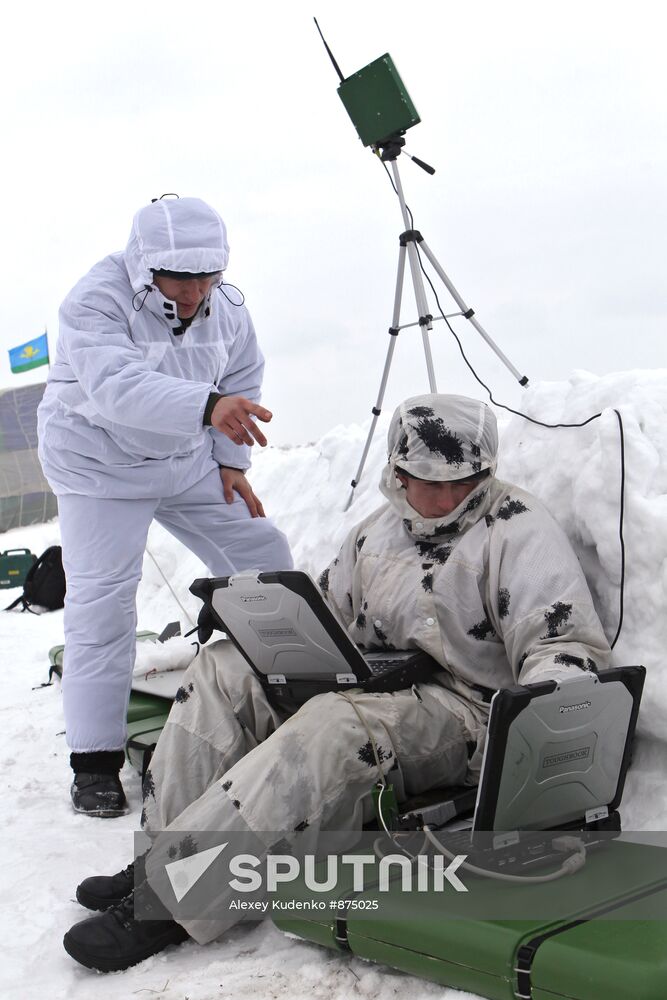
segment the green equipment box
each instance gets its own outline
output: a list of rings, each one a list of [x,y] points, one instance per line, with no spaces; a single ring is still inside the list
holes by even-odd
[[[421,121],[389,53],[385,54],[343,81],[338,88],[338,92],[363,144],[367,146],[375,144],[382,145],[383,141],[400,134]]]
[[[147,695],[143,697],[149,698],[153,697],[154,702],[160,703],[153,706],[153,715],[130,719],[133,699],[138,695],[134,692],[130,699],[127,730],[126,755],[129,762],[139,773],[143,779],[146,770],[156,744],[167,720],[169,711],[172,703],[167,699]]]
[[[364,874],[364,889],[355,893],[344,876],[334,890],[317,894],[321,902],[312,903],[314,893],[301,882],[284,884],[274,896],[270,912],[277,927],[322,945],[392,967],[414,975],[494,1000],[663,1000],[667,997],[667,849],[614,840],[589,854],[585,865],[578,873],[545,884],[510,885],[457,870],[468,892],[403,892],[400,878],[390,880],[388,892],[380,893],[378,883]]]
[[[36,556],[28,549],[22,548],[7,550],[0,554],[0,589],[13,588],[22,586],[29,570],[36,560]]]

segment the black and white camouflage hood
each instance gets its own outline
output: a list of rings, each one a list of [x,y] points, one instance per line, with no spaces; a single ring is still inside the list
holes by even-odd
[[[442,394],[426,394],[410,398],[401,403],[393,414],[388,433],[388,462],[381,475],[380,490],[400,514],[407,530],[416,538],[432,538],[439,535],[457,535],[484,516],[491,502],[491,487],[497,464],[498,433],[495,415],[486,404],[468,397]],[[488,469],[490,474],[450,515],[439,518],[424,518],[408,504],[405,489],[396,476],[397,468],[427,481],[451,481],[465,478]]]

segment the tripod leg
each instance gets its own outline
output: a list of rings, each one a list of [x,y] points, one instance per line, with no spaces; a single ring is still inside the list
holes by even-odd
[[[416,246],[411,241],[408,245],[408,255],[411,267],[411,272],[419,318],[419,323],[421,330],[430,391],[432,393],[438,393],[430,345],[428,336],[432,328],[432,315],[428,312],[428,308]]]
[[[402,243],[406,242],[413,286],[421,331],[430,390],[433,393],[438,393],[432,357],[428,335],[432,328],[432,317],[429,313],[428,306],[418,254],[410,226],[410,218],[407,210],[398,167],[396,160],[392,160],[390,164],[406,230],[402,238]]]
[[[470,321],[473,326],[521,385],[524,386],[528,384],[528,378],[518,371],[491,338],[474,316],[474,311],[468,307],[424,240],[419,243],[425,255],[445,285],[450,294],[461,310],[464,317]]]
[[[399,329],[403,285],[404,281],[406,246],[401,244],[399,254],[392,322],[389,332],[390,338],[376,403],[372,410],[373,416],[357,472],[351,483],[352,489],[344,510],[348,511],[354,499],[354,491],[360,480],[381,410]]]

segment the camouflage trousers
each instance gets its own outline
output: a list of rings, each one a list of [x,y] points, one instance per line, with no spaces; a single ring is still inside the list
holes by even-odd
[[[371,792],[378,779],[378,762],[400,799],[442,785],[464,783],[469,776],[469,756],[483,741],[485,718],[479,709],[434,682],[398,692],[373,694],[355,689],[347,694],[327,693],[315,696],[289,717],[271,705],[254,673],[226,640],[204,648],[188,668],[144,781],[144,827],[155,840],[147,859],[147,877],[158,895],[165,895],[157,874],[169,859],[160,844],[159,831],[246,831],[255,844],[262,831],[350,831],[349,845],[373,814]],[[210,918],[180,921],[191,936],[201,944],[214,939],[240,920],[237,913],[224,911],[224,889]]]

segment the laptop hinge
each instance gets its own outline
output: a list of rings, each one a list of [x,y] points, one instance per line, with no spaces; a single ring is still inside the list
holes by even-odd
[[[336,673],[336,682],[341,685],[345,684],[349,684],[355,686],[359,684],[357,677],[352,673]]]
[[[251,585],[254,586],[260,584],[259,577],[261,571],[257,570],[246,570],[228,577],[228,583],[229,587],[242,587]]]

